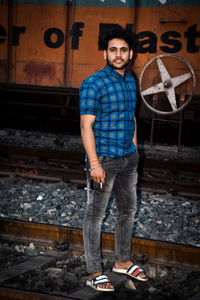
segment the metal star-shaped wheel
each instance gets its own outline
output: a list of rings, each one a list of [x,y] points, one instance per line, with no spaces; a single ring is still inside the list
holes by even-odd
[[[143,100],[146,106],[152,111],[158,114],[172,114],[176,113],[186,107],[192,98],[196,84],[196,80],[194,72],[189,62],[182,58],[175,55],[167,54],[165,55],[160,55],[155,57],[148,62],[143,69],[140,76],[140,93]],[[170,76],[170,69],[175,70],[182,74],[174,76]],[[143,85],[147,86],[149,82],[154,83],[153,86],[143,89]],[[184,95],[184,99],[181,99],[180,95]],[[157,81],[161,78],[160,82]],[[176,91],[177,86],[179,89]],[[188,98],[185,98],[187,94]],[[184,88],[184,83],[186,84]],[[145,84],[142,83],[145,81]]]

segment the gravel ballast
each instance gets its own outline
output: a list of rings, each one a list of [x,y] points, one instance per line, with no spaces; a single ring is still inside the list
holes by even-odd
[[[26,183],[20,182],[15,182],[16,178],[11,182],[0,182],[0,217],[40,223],[51,224],[78,228],[82,229],[84,216],[86,205],[86,191],[83,186],[77,186],[65,183],[38,183],[30,181]],[[200,202],[196,200],[189,200],[168,194],[164,195],[144,192],[138,195],[138,209],[136,214],[135,225],[133,231],[134,237],[139,237],[196,246],[200,247],[200,221],[199,216],[200,206]],[[115,219],[116,212],[115,199],[111,197],[102,226],[102,231],[109,233],[114,233]]]

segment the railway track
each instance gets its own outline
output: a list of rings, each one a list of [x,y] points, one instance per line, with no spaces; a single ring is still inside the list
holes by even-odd
[[[0,278],[0,299],[15,300],[21,299],[56,300],[67,299],[65,300],[77,299],[82,300],[99,299],[93,290],[91,290],[86,287],[76,291],[70,295],[48,295],[44,293],[28,291],[6,286],[5,282],[9,280],[12,281],[15,277],[34,269],[41,269],[50,264],[51,265],[57,260],[65,257],[69,257],[69,252],[83,253],[83,244],[82,231],[77,229],[58,226],[56,226],[19,221],[0,218],[0,224],[1,230],[0,237],[1,241],[12,242],[25,242],[30,241],[36,243],[50,245],[55,245],[55,241],[58,245],[64,244],[68,245],[67,250],[63,251],[52,251],[46,255],[31,258],[30,261],[9,268],[1,271]],[[200,249],[196,247],[185,246],[176,244],[160,242],[158,241],[133,238],[132,241],[132,248],[135,255],[141,255],[147,259],[149,264],[172,267],[179,267],[192,270],[194,272],[200,272]],[[104,256],[113,257],[114,251],[114,236],[111,234],[102,234],[102,247]],[[121,287],[120,284],[124,284],[124,278],[115,277],[114,273],[112,280]],[[129,293],[124,299],[131,299]],[[140,285],[135,284],[135,288],[141,288]],[[114,298],[105,298],[102,299],[116,299]],[[130,281],[126,281],[126,283],[130,284]]]
[[[78,153],[53,150],[40,150],[27,148],[8,146],[0,146],[0,153],[1,157],[0,166],[0,172],[1,176],[14,176],[38,180],[55,181],[62,181],[83,184],[85,184],[84,157],[84,153]],[[138,169],[139,176],[138,185],[138,190],[155,192],[160,193],[168,193],[182,197],[186,197],[192,199],[199,199],[200,191],[200,178],[199,173],[200,167],[200,163],[194,162],[187,162],[168,160],[148,159],[141,156]]]
[[[70,249],[75,250],[83,251],[83,241],[82,230],[73,228],[43,224],[0,218],[0,223],[1,231],[0,236],[2,240],[18,241],[21,240],[27,241],[27,240],[39,242],[43,244],[48,244],[53,245],[55,241],[59,243],[66,243],[70,245]],[[134,249],[134,253],[141,253],[147,256],[152,263],[163,263],[171,265],[178,265],[192,266],[195,270],[200,270],[199,260],[200,261],[200,247],[185,246],[173,243],[162,242],[138,238],[132,238],[132,248]],[[103,252],[112,255],[114,251],[114,234],[108,234],[102,233],[102,244]]]
[[[1,177],[10,176],[53,182],[62,181],[85,185],[84,154],[80,153],[40,149],[34,149],[0,145],[0,173]],[[198,200],[200,195],[199,176],[200,165],[197,163],[168,160],[148,159],[140,155],[138,189],[140,190],[161,193],[168,193]],[[83,252],[83,245],[82,230],[74,228],[64,227],[0,218],[0,240],[8,243],[19,242],[25,242],[29,241],[43,244],[54,245],[56,243],[70,245],[66,253],[61,253],[61,255],[68,255],[74,251]],[[196,272],[200,272],[200,248],[196,247],[139,238],[132,238],[132,246],[134,253],[148,259],[149,263],[159,266],[166,266],[171,268],[178,267],[189,269]],[[6,286],[0,284],[0,299],[16,300],[29,299],[43,300],[50,299],[54,300],[69,299],[90,300],[99,298],[87,288],[80,289],[74,295],[51,295],[39,292],[28,291]],[[112,257],[114,249],[114,235],[104,233],[102,236],[102,247],[104,255]],[[0,281],[4,282],[5,272],[1,272]],[[128,293],[123,299],[132,299]],[[10,271],[11,277],[15,274],[13,269]],[[114,277],[113,281],[119,284],[118,279]],[[56,260],[60,257],[58,252]],[[137,289],[141,287],[136,285]]]

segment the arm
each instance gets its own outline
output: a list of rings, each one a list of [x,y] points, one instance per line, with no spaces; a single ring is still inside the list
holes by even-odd
[[[137,124],[135,116],[134,118],[135,126],[135,130],[133,140],[132,140],[136,147],[137,147]]]
[[[93,124],[95,120],[96,116],[95,115],[91,115],[85,114],[86,115],[81,115],[81,121],[80,119],[81,129],[81,134],[84,147],[88,157],[89,161],[90,162],[94,160],[98,160],[97,154],[96,151],[96,146],[95,139],[93,131]],[[102,182],[103,183],[104,183],[105,177],[105,173],[104,169],[100,166],[90,171],[90,175],[93,180],[98,183]]]

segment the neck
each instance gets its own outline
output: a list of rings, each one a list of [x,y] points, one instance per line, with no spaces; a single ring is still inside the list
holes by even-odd
[[[125,68],[123,69],[114,69],[114,70],[123,76],[124,76],[125,72]]]

